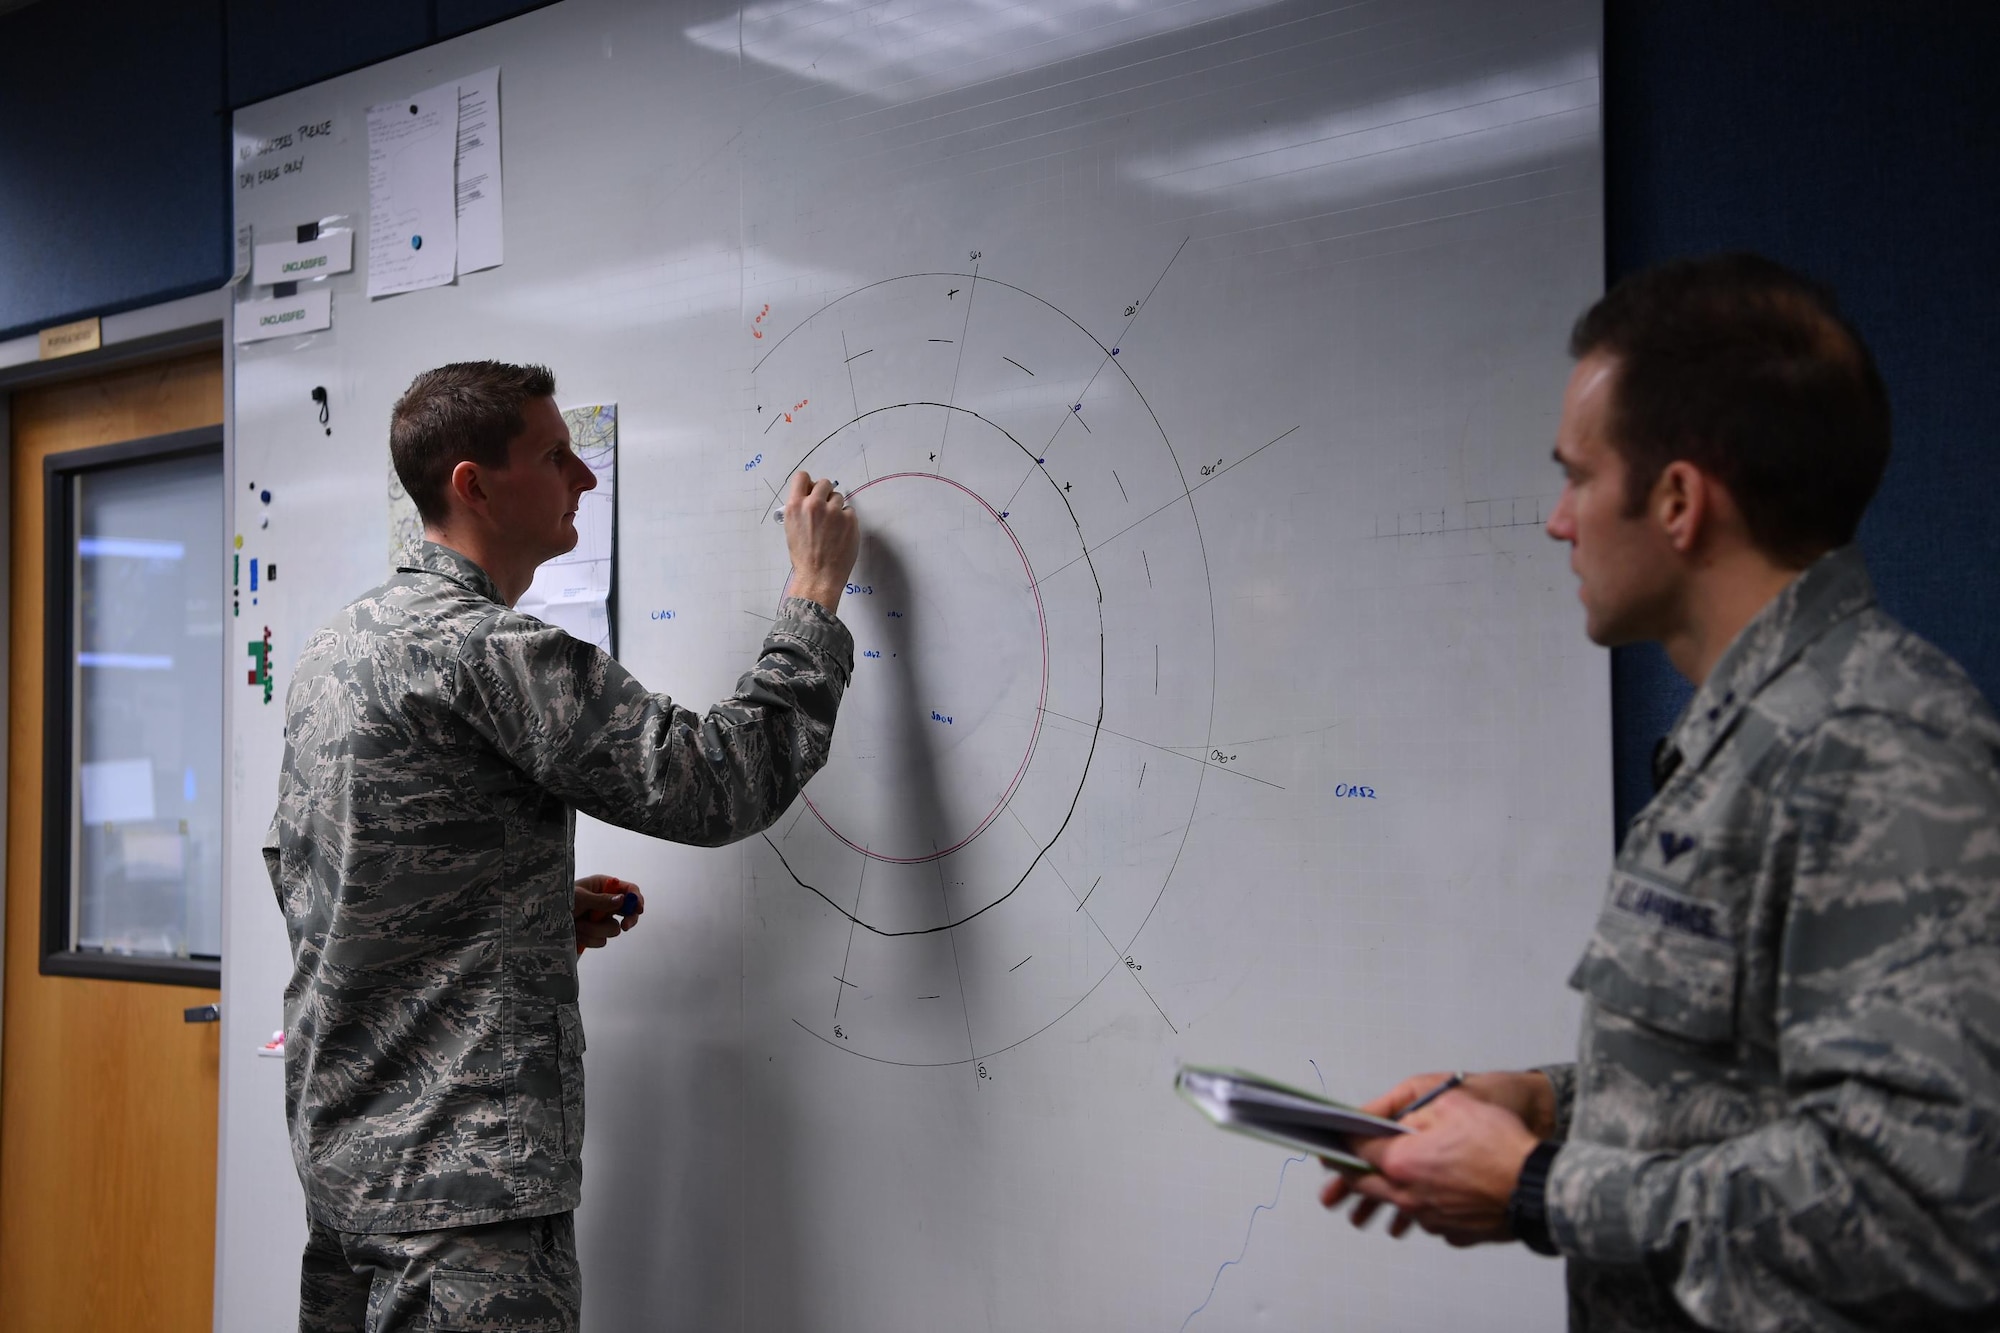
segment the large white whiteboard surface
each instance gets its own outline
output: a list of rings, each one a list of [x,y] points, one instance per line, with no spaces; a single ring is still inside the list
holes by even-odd
[[[1560,1268],[1523,1254],[1357,1234],[1316,1207],[1317,1167],[1211,1130],[1170,1092],[1177,1061],[1238,1064],[1357,1100],[1416,1070],[1565,1059],[1578,1012],[1562,981],[1586,933],[1610,848],[1608,672],[1584,637],[1563,550],[1545,537],[1565,331],[1601,281],[1598,7],[1584,0],[783,3],[647,5],[575,0],[238,113],[238,143],[291,166],[238,190],[238,218],[267,239],[319,218],[366,219],[365,107],[499,66],[508,257],[449,286],[369,302],[364,267],[332,278],[332,329],[235,349],[233,463],[243,552],[280,569],[236,623],[244,641],[271,627],[279,700],[304,637],[384,573],[387,410],[417,371],[464,357],[548,362],[564,402],[619,403],[619,653],[645,682],[705,708],[751,660],[786,576],[775,498],[796,466],[839,478],[870,533],[843,610],[861,653],[828,770],[769,835],[720,852],[676,848],[586,822],[577,864],[647,886],[644,927],[582,965],[590,1116],[580,1228],[589,1329],[1546,1329],[1561,1320]],[[304,1218],[284,1139],[280,1069],[253,1051],[280,1019],[287,949],[257,849],[275,799],[282,706],[234,689],[218,1328],[266,1331],[292,1319]]]

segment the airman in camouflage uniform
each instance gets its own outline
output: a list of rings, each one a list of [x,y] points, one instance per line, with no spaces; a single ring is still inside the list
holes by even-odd
[[[2000,725],[1961,669],[1878,609],[1858,554],[1849,547],[1823,557],[1741,633],[1671,733],[1680,763],[1625,837],[1597,929],[1570,981],[1587,999],[1565,1142],[1548,1171],[1546,1209],[1551,1240],[1568,1257],[1575,1329],[1993,1329],[2000,1297],[2000,828]]]
[[[459,550],[425,540],[386,584],[363,595],[307,641],[288,692],[286,746],[277,810],[264,852],[293,946],[294,974],[285,992],[287,1113],[311,1228],[302,1277],[302,1329],[573,1329],[580,1297],[569,1213],[579,1202],[584,1109],[573,854],[575,812],[672,841],[714,846],[770,826],[826,760],[836,710],[852,667],[852,639],[824,601],[786,597],[756,662],[730,697],[701,716],[644,687],[606,653],[511,607],[542,540],[559,548],[577,494],[594,482],[571,454],[547,385],[531,377],[523,439],[539,426],[560,434],[551,468],[483,531],[513,587]],[[481,497],[499,496],[536,462],[511,459],[474,476]],[[825,484],[795,477],[788,519],[805,503],[842,508]],[[796,563],[806,522],[788,524]],[[482,532],[455,509],[459,531]]]
[[[1880,611],[1851,534],[1887,456],[1887,406],[1866,353],[1824,293],[1765,261],[1742,256],[1674,265],[1614,292],[1577,326],[1578,356],[1557,451],[1570,480],[1549,530],[1571,545],[1594,640],[1658,637],[1699,688],[1660,752],[1658,793],[1625,834],[1594,935],[1570,980],[1587,1000],[1577,1062],[1530,1073],[1481,1075],[1409,1118],[1419,1132],[1369,1148],[1380,1177],[1329,1182],[1328,1206],[1358,1193],[1357,1225],[1381,1206],[1458,1244],[1514,1239],[1567,1259],[1572,1330],[1892,1330],[2000,1328],[2000,723],[1962,669]],[[1712,396],[1777,440],[1761,480],[1732,458],[1681,452],[1700,432],[1661,391],[1692,366],[1726,384]],[[1665,415],[1666,463],[1615,437],[1643,434],[1640,411]],[[1835,550],[1801,562],[1787,533],[1833,533]],[[1436,1081],[1423,1074],[1370,1105],[1392,1114]],[[1700,525],[1740,518],[1749,544],[1699,540]],[[1808,420],[1801,452],[1785,457],[1787,419]],[[1613,492],[1628,471],[1639,474],[1638,505]],[[1677,385],[1684,402],[1708,392],[1699,375]],[[1798,465],[1822,439],[1821,478]],[[1782,371],[1754,381],[1758,356]]]

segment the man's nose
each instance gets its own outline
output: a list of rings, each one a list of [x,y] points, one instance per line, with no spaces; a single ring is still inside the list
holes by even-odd
[[[1570,489],[1566,484],[1556,504],[1545,524],[1545,532],[1550,538],[1560,541],[1570,541],[1574,533],[1569,513],[1571,496]]]
[[[597,479],[592,469],[580,458],[576,458],[574,463],[583,476],[579,488],[580,493],[594,489],[598,485]]]

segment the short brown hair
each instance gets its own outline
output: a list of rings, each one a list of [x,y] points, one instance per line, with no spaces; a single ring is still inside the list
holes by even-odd
[[[1668,262],[1623,279],[1577,321],[1569,341],[1572,357],[1604,352],[1617,361],[1611,401],[1611,441],[1628,467],[1627,507],[1636,513],[1669,463],[1685,459],[1720,480],[1741,509],[1754,544],[1773,559],[1800,569],[1822,553],[1850,542],[1886,467],[1892,438],[1887,392],[1867,346],[1841,315],[1830,290],[1760,255],[1737,253]]]
[[[555,396],[555,375],[543,365],[519,366],[490,360],[449,364],[418,375],[392,409],[390,444],[393,465],[404,489],[426,523],[439,523],[446,517],[449,477],[458,462],[467,460],[497,469],[506,465],[508,443],[526,427],[521,407],[530,400]]]

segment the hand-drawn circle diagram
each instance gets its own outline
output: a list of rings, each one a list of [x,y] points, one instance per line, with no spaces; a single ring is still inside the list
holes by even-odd
[[[797,469],[833,479],[858,511],[865,539],[840,610],[855,637],[856,662],[827,765],[756,855],[758,893],[783,892],[806,927],[781,946],[780,991],[794,1023],[834,1048],[897,1065],[976,1065],[1050,1028],[1105,983],[1137,987],[1172,1028],[1137,943],[1172,880],[1208,770],[1215,699],[1215,631],[1208,566],[1187,473],[1120,353],[1043,297],[976,271],[887,278],[835,299],[774,340],[754,370],[765,455],[784,472],[758,471],[766,489]],[[767,518],[783,515],[769,488]]]

